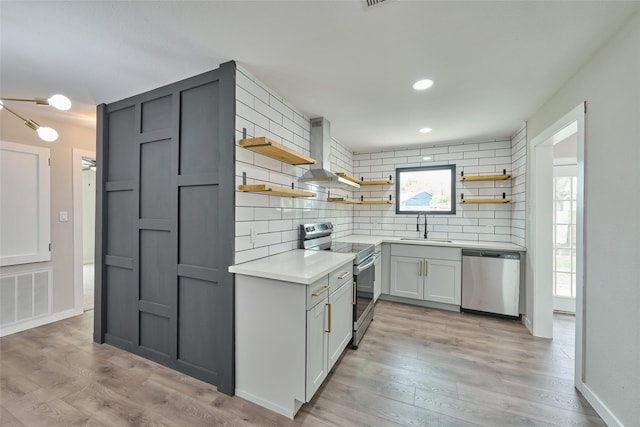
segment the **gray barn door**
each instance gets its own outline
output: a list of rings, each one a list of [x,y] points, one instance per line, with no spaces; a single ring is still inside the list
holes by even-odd
[[[96,263],[96,291],[94,340],[111,344],[169,366],[216,385],[221,392],[234,393],[233,338],[233,277],[226,269],[234,260],[234,170],[235,64],[230,62],[213,71],[143,94],[98,108],[98,190],[96,254],[101,263]]]

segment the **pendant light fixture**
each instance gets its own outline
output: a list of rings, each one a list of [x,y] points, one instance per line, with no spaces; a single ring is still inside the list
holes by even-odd
[[[71,106],[70,100],[64,95],[57,94],[47,98],[34,98],[30,99],[18,98],[0,98],[0,110],[3,109],[9,112],[23,121],[26,126],[37,132],[38,135],[43,141],[52,142],[58,139],[58,133],[53,128],[42,126],[33,120],[24,117],[7,106],[4,102],[32,102],[38,105],[51,106],[59,110],[64,111],[69,110]]]

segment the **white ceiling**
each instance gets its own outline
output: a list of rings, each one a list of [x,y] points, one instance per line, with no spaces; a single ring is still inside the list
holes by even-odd
[[[186,2],[0,1],[0,91],[2,97],[31,97],[65,93],[75,104],[65,116],[79,124],[92,125],[95,120],[95,104],[111,102],[216,68],[220,63],[235,60],[310,117],[324,116],[331,121],[333,137],[357,151],[386,147],[470,140],[487,140],[509,136],[529,117],[640,7],[640,2],[438,1],[398,0],[365,11],[361,1],[214,1]],[[418,93],[411,89],[412,82],[425,76],[436,81],[432,89]],[[425,126],[434,130],[425,136],[416,131]]]

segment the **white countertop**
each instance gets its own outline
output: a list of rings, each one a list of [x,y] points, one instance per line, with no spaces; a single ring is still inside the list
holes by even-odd
[[[291,251],[243,263],[230,266],[228,271],[232,273],[265,278],[308,285],[328,274],[345,263],[353,261],[355,254],[351,253],[336,253],[328,251],[313,251],[297,249]]]
[[[403,240],[399,237],[381,236],[357,235],[351,235],[335,239],[335,241],[340,242],[364,244],[371,244],[376,245],[382,243],[397,243],[415,245],[422,245],[437,246],[452,247],[468,249],[477,249],[511,251],[526,252],[526,248],[512,243],[484,241],[476,241],[454,240],[450,242],[444,242],[432,240]]]
[[[296,249],[291,251],[235,265],[229,267],[229,272],[237,274],[259,277],[309,285],[344,264],[353,260],[356,254],[342,253],[337,253],[329,251],[312,251]],[[358,235],[348,235],[334,240],[341,242],[377,245],[381,243],[392,243],[414,245],[423,245],[475,249],[514,251],[525,252],[526,248],[512,243],[477,241],[454,240],[450,242],[415,240],[403,240],[398,237]]]

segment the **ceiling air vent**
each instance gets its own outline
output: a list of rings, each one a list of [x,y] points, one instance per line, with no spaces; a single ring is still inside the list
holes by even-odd
[[[395,0],[363,0],[363,6],[365,10],[383,5],[384,4],[391,2]]]

